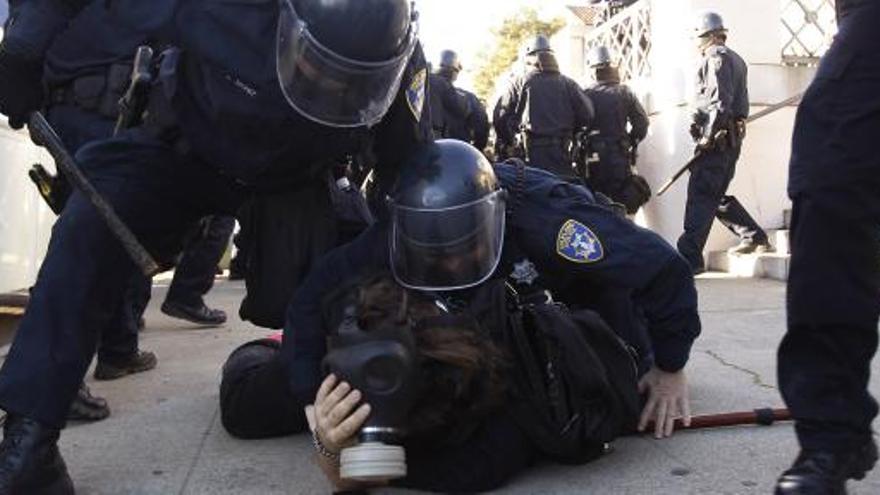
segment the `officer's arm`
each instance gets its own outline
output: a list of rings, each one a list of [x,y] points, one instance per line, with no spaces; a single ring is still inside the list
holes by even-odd
[[[707,108],[709,120],[705,128],[704,139],[711,139],[729,120],[734,98],[734,91],[733,65],[729,63],[719,54],[715,54],[706,58],[706,83],[708,87],[707,99],[708,103]]]
[[[10,19],[3,37],[2,49],[7,52],[31,61],[42,61],[52,42],[55,38],[67,25],[70,19],[93,0],[24,0],[11,3]]]
[[[474,109],[469,117],[470,125],[472,129],[473,133],[474,146],[481,150],[487,148],[490,129],[490,126],[486,109],[474,94],[471,102]]]
[[[627,88],[626,92],[627,98],[627,108],[628,106],[627,117],[631,127],[630,134],[630,138],[634,144],[641,142],[647,136],[647,132],[649,127],[649,118],[643,106],[636,96]]]
[[[442,94],[444,107],[449,114],[454,116],[459,119],[463,120],[467,118],[471,110],[470,104],[466,95],[459,93],[453,85],[444,79],[444,83],[443,88],[439,88],[444,92]]]
[[[390,185],[395,178],[397,171],[406,158],[411,155],[418,146],[433,139],[430,104],[427,91],[427,65],[421,45],[417,45],[404,74],[399,91],[391,107],[380,123],[376,126],[373,148],[377,160],[376,173],[376,180],[382,190]]]
[[[521,79],[518,78],[510,83],[507,89],[502,95],[495,109],[494,122],[496,133],[500,141],[505,144],[513,144],[515,133],[521,123],[518,118],[517,111],[522,83]]]
[[[546,212],[547,217],[535,220],[517,236],[523,249],[532,246],[528,256],[534,260],[544,260],[552,265],[551,271],[575,274],[586,282],[611,285],[632,290],[636,302],[645,314],[658,368],[672,373],[683,368],[688,360],[691,346],[701,329],[697,306],[697,294],[690,266],[665,240],[655,233],[637,226],[632,222],[595,203],[582,188],[560,183],[547,197],[537,197],[528,200],[543,203],[523,206],[522,211]],[[541,239],[541,246],[528,239]]]
[[[326,353],[326,338],[322,310],[322,302],[326,296],[349,279],[383,268],[387,268],[387,229],[380,224],[370,228],[349,244],[336,248],[318,261],[295,293],[287,309],[282,348],[282,355],[288,370],[289,383],[295,396],[306,404],[313,400],[321,381],[320,363]]]
[[[585,92],[573,81],[568,82],[573,108],[575,111],[575,129],[590,128],[595,117],[595,110],[592,102]]]

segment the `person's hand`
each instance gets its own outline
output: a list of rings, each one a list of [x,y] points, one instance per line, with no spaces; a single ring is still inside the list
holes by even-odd
[[[666,372],[654,367],[642,377],[639,383],[639,393],[648,393],[648,398],[643,410],[638,427],[638,431],[644,431],[650,422],[654,421],[654,433],[656,438],[663,438],[671,436],[673,432],[675,419],[680,418],[685,426],[690,426],[691,416],[687,383],[684,370],[673,373]]]
[[[703,126],[695,122],[690,125],[689,132],[690,135],[696,143],[703,135]]]
[[[42,63],[28,61],[21,57],[8,52],[0,44],[0,112],[8,117],[10,126],[15,129],[19,129],[24,126],[30,113],[40,108],[44,102],[44,95],[42,87]]]
[[[314,408],[315,431],[320,441],[328,451],[338,454],[342,449],[354,442],[356,434],[370,414],[370,406],[366,404],[358,405],[363,397],[359,390],[353,390],[347,382],[340,382],[332,373],[322,383],[317,393]]]

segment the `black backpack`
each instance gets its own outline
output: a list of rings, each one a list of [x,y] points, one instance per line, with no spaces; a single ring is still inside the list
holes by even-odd
[[[640,412],[635,354],[594,311],[586,310],[571,311],[563,305],[550,302],[531,304],[514,304],[508,314],[505,339],[514,364],[512,368],[512,405],[514,417],[542,452],[556,461],[568,463],[583,463],[596,458],[606,451],[607,444],[619,436],[635,430]]]

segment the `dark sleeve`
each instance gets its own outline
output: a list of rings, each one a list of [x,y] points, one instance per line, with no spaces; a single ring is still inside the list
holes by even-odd
[[[643,106],[636,96],[626,87],[627,109],[627,117],[631,126],[630,135],[631,140],[636,144],[642,141],[647,135],[649,124],[649,118]]]
[[[454,86],[445,79],[441,78],[443,82],[443,86],[439,88],[442,92],[442,102],[444,107],[448,114],[462,120],[466,119],[470,111],[470,106],[467,96],[458,92]]]
[[[470,95],[472,111],[468,118],[469,124],[473,132],[474,146],[481,150],[487,148],[490,129],[490,126],[486,109],[475,95]]]
[[[518,114],[517,110],[520,104],[523,82],[522,78],[517,78],[509,84],[496,106],[495,112],[495,128],[497,136],[502,143],[511,144],[514,142],[514,137],[521,123],[521,115]]]
[[[584,91],[572,80],[568,80],[569,93],[571,96],[571,102],[575,117],[575,130],[591,127],[595,116],[595,110],[592,102]]]
[[[92,0],[29,0],[11,3],[12,10],[10,13],[11,21],[7,23],[8,29],[4,32],[3,43],[3,49],[11,53],[29,60],[40,61],[44,58],[53,40],[67,25],[70,20]]]
[[[322,309],[323,298],[349,279],[387,266],[387,230],[382,223],[370,228],[349,244],[336,248],[318,261],[295,293],[287,311],[282,350],[282,355],[288,370],[289,383],[296,398],[305,404],[313,401],[321,380],[320,363],[326,353],[326,337]]]
[[[395,481],[394,485],[411,489],[447,493],[465,493],[482,492],[497,489],[514,476],[524,470],[535,461],[537,453],[531,442],[508,414],[502,412],[496,417],[492,417],[464,444],[453,447],[432,449],[427,447],[414,452],[407,451],[407,478]]]
[[[705,59],[705,64],[707,91],[706,98],[707,104],[705,109],[709,116],[709,121],[705,128],[707,133],[704,137],[711,138],[730,119],[734,101],[734,64],[721,54],[716,52]]]
[[[697,294],[690,266],[673,247],[655,232],[639,227],[629,220],[602,206],[596,204],[585,189],[529,171],[524,202],[519,210],[531,213],[532,218],[515,219],[511,221],[517,244],[538,265],[541,272],[570,274],[574,279],[600,286],[606,285],[632,290],[635,302],[645,315],[658,366],[665,371],[676,371],[684,367],[688,360],[692,344],[701,331],[697,305]],[[496,166],[503,183],[514,180],[508,166]],[[536,186],[541,181],[554,181],[553,188]]]
[[[388,112],[375,129],[374,150],[377,161],[376,178],[380,184],[386,184],[394,180],[397,171],[403,162],[421,144],[433,140],[432,131],[430,105],[427,99],[427,64],[421,46],[417,45],[401,82],[401,86],[394,102]]]

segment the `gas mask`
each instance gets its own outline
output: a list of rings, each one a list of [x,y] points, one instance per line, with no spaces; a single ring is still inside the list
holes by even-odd
[[[323,361],[324,372],[335,374],[363,393],[364,401],[371,405],[371,413],[358,434],[358,444],[341,451],[340,477],[344,479],[363,481],[387,480],[406,476],[406,455],[401,443],[408,417],[417,397],[418,379],[418,362],[414,336],[409,325],[390,320],[368,331],[359,326],[355,305],[348,304],[335,334],[330,336],[329,351]]]

